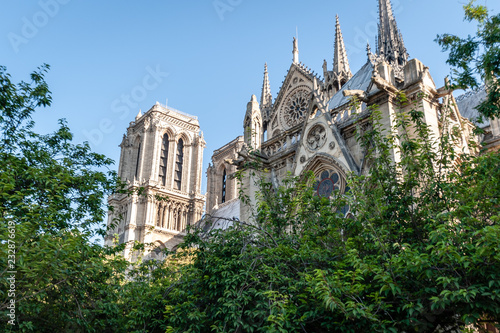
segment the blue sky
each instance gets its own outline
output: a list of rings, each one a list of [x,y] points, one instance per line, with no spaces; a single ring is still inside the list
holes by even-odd
[[[77,142],[89,141],[94,150],[118,161],[120,152],[118,146],[129,122],[133,120],[139,109],[146,111],[157,101],[188,113],[198,116],[207,144],[204,156],[205,170],[213,151],[242,133],[242,125],[247,103],[253,93],[260,97],[264,63],[268,62],[272,93],[275,98],[292,60],[292,38],[298,29],[300,61],[317,72],[322,73],[322,63],[324,58],[332,68],[335,15],[339,15],[352,72],[356,72],[366,61],[366,41],[374,48],[377,18],[377,0],[326,1],[270,0],[203,0],[181,1],[159,0],[140,1],[114,0],[64,0],[12,1],[2,0],[0,15],[0,65],[4,65],[15,81],[25,80],[34,69],[45,62],[52,67],[46,78],[53,94],[53,107],[40,110],[35,116],[38,132],[52,132],[57,126],[57,119],[66,118]],[[445,63],[446,57],[434,41],[437,34],[447,32],[465,36],[475,31],[475,26],[463,21],[463,0],[392,0],[395,16],[411,58],[418,58],[428,67],[437,85],[441,86],[444,78],[451,71]],[[479,0],[497,14],[500,9],[500,0]],[[205,178],[201,192],[207,191]]]

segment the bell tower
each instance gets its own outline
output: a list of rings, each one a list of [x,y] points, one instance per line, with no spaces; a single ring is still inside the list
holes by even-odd
[[[114,207],[114,211],[108,214],[108,234],[105,238],[105,245],[112,245],[116,237],[118,243],[136,241],[147,244],[153,244],[149,256],[153,257],[162,249],[166,248],[170,249],[180,242],[188,225],[196,223],[202,215],[205,198],[201,193],[202,161],[205,144],[197,118],[157,102],[152,108],[143,114],[140,111],[135,120],[129,126],[120,146],[121,152],[118,174],[121,180],[126,182],[126,189],[131,191],[131,195],[117,194],[110,196],[108,200],[109,204]],[[125,257],[134,260],[129,245],[125,251]]]

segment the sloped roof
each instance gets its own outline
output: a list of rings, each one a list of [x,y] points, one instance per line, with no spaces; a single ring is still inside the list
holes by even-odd
[[[234,219],[239,219],[240,215],[240,199],[233,199],[221,205],[219,209],[213,210],[209,217],[207,215],[205,218],[208,223],[204,224],[204,228],[207,232],[210,229],[220,229],[224,230],[232,226]]]
[[[484,127],[489,125],[489,120],[483,118],[483,123],[478,123],[477,120],[479,113],[476,108],[479,104],[485,100],[487,96],[485,85],[477,89],[469,91],[461,95],[456,98],[457,106],[462,116],[469,119],[475,124],[480,127]]]
[[[371,79],[374,69],[373,65],[369,60],[347,83],[343,85],[341,89],[332,97],[328,103],[329,110],[337,108],[345,104],[349,103],[350,97],[343,96],[343,91],[348,90],[359,90],[366,91],[371,83]]]

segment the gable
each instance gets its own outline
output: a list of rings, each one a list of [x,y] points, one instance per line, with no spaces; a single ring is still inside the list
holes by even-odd
[[[328,112],[316,116],[308,120],[304,126],[303,133],[296,152],[296,162],[293,174],[298,175],[310,170],[315,171],[318,161],[327,166],[340,170],[346,174],[352,171],[358,173],[360,168],[355,162],[339,130]]]
[[[306,68],[300,64],[292,64],[275,101],[268,128],[269,138],[273,137],[280,133],[300,124],[304,121],[308,111],[311,98],[311,94],[313,89],[313,80],[315,76]]]

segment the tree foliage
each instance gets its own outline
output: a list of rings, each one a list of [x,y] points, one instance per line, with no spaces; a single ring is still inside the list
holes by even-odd
[[[500,182],[500,155],[493,154],[476,157],[456,153],[452,134],[442,137],[434,146],[429,139],[431,133],[417,104],[410,111],[398,114],[395,132],[388,136],[380,122],[381,114],[374,108],[371,114],[372,127],[358,134],[359,141],[366,151],[370,166],[370,176],[351,175],[349,179],[350,193],[328,199],[315,196],[309,178],[289,178],[277,188],[262,180],[260,201],[253,224],[233,220],[233,227],[225,231],[213,230],[208,237],[200,230],[189,235],[184,246],[196,249],[196,255],[170,294],[166,315],[170,327],[168,332],[396,332],[426,332],[463,330],[469,326],[483,327],[486,322],[498,322],[500,313],[500,257],[497,250],[500,245]],[[339,209],[350,204],[351,215],[346,219]],[[400,94],[401,109],[407,108],[409,101]],[[394,152],[399,152],[401,160],[394,162]]]
[[[449,51],[449,55],[447,63],[452,66],[452,77],[454,80],[453,87],[461,89],[476,88],[486,83],[488,90],[488,97],[477,108],[481,116],[489,118],[500,117],[500,40],[500,14],[493,15],[489,16],[488,9],[484,6],[475,4],[475,0],[471,0],[468,4],[464,5],[465,15],[465,20],[471,22],[477,22],[478,26],[477,33],[473,36],[462,38],[452,34],[448,34],[438,35],[436,40],[443,49],[443,51]]]
[[[31,117],[37,108],[51,106],[51,95],[44,78],[49,66],[43,66],[31,75],[31,82],[12,83],[9,75],[4,67],[0,67],[0,252],[0,330],[28,332],[144,332],[165,331],[157,321],[163,319],[162,281],[171,281],[170,273],[175,266],[152,262],[131,265],[119,255],[124,246],[108,249],[94,243],[91,238],[104,233],[105,199],[112,190],[121,190],[114,173],[106,170],[113,163],[110,159],[92,152],[87,144],[72,144],[72,135],[64,120],[59,121],[59,129],[52,134],[42,135],[34,132]],[[10,303],[15,299],[14,312]]]

